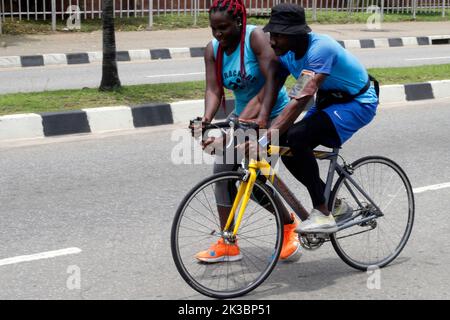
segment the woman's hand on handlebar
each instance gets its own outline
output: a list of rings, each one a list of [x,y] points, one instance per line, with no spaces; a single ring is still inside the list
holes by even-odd
[[[192,131],[191,132],[192,137],[197,138],[201,137],[206,126],[210,124],[210,120],[209,122],[204,116],[202,117],[197,117],[191,120],[190,121],[188,128]]]

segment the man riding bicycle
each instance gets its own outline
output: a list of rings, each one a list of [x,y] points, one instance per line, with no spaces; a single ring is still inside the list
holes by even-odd
[[[332,233],[337,231],[335,219],[330,213],[324,195],[325,184],[320,178],[318,165],[312,150],[320,144],[330,148],[339,147],[361,128],[369,123],[375,115],[378,104],[378,85],[375,79],[369,76],[362,64],[336,41],[329,36],[313,33],[306,23],[304,9],[300,6],[288,3],[282,3],[272,8],[270,20],[263,30],[270,33],[270,43],[280,61],[280,71],[275,73],[277,77],[266,81],[273,81],[282,86],[290,73],[298,80],[296,84],[289,94],[291,100],[278,117],[273,120],[266,135],[259,139],[259,144],[263,147],[267,146],[274,130],[278,130],[282,141],[291,148],[293,157],[282,157],[283,162],[296,179],[305,185],[312,199],[313,207],[308,219],[299,224],[296,230],[300,233]],[[271,110],[265,106],[256,120],[260,127],[266,127]],[[300,122],[294,123],[317,92],[316,102]]]

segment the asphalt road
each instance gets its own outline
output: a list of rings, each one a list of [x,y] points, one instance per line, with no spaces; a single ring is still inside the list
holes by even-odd
[[[93,88],[98,87],[101,79],[101,63],[95,63],[86,65],[56,66],[26,68],[0,69],[0,94],[18,92],[28,92],[61,89],[79,89],[85,87]],[[119,74],[122,84],[127,85],[175,82],[198,80],[204,80],[204,63],[202,57],[192,59],[181,59],[154,61],[127,62],[119,63]],[[350,49],[361,61],[367,68],[374,67],[389,67],[414,66],[428,64],[435,64],[450,63],[450,45],[433,45],[435,46],[364,49]]]
[[[177,272],[170,253],[170,228],[175,211],[182,197],[196,183],[211,172],[211,165],[175,165],[171,160],[178,132],[189,135],[181,124],[161,127],[92,135],[81,135],[0,144],[0,299],[204,299],[184,282]],[[450,263],[449,224],[450,190],[448,186],[416,194],[416,219],[411,238],[401,255],[388,267],[381,270],[380,289],[368,289],[368,273],[354,270],[342,262],[328,243],[314,252],[305,252],[301,260],[295,263],[279,263],[265,283],[243,299],[449,299],[450,279],[447,267]],[[390,157],[403,167],[415,188],[450,182],[450,99],[413,103],[380,109],[375,120],[344,146],[342,154],[348,161],[365,155],[378,154]],[[311,206],[303,188],[282,170],[281,174],[306,206]],[[49,254],[43,259],[42,253],[65,249]],[[31,261],[26,256],[40,254]]]

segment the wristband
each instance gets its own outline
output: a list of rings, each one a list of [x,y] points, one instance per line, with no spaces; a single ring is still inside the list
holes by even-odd
[[[266,148],[269,143],[268,139],[266,135],[262,136],[258,141],[259,145],[264,148]]]

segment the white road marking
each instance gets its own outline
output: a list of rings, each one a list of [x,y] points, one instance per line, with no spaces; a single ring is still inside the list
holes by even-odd
[[[450,182],[446,183],[444,183],[432,185],[416,188],[413,189],[413,192],[416,193],[420,193],[432,190],[444,189],[445,188],[450,188]]]
[[[206,73],[204,72],[197,72],[193,73],[189,73],[175,74],[171,74],[157,75],[145,76],[145,78],[158,78],[163,77],[180,76],[197,75],[203,75]]]
[[[8,265],[13,264],[32,261],[36,260],[53,258],[56,257],[65,255],[76,254],[80,253],[82,250],[78,248],[74,247],[70,248],[68,248],[59,250],[44,252],[39,253],[30,255],[26,255],[9,258],[3,259],[0,260],[0,266]]]
[[[427,60],[444,59],[450,59],[450,56],[445,56],[447,57],[432,57],[420,58],[416,58],[404,59],[407,61],[416,61]]]

